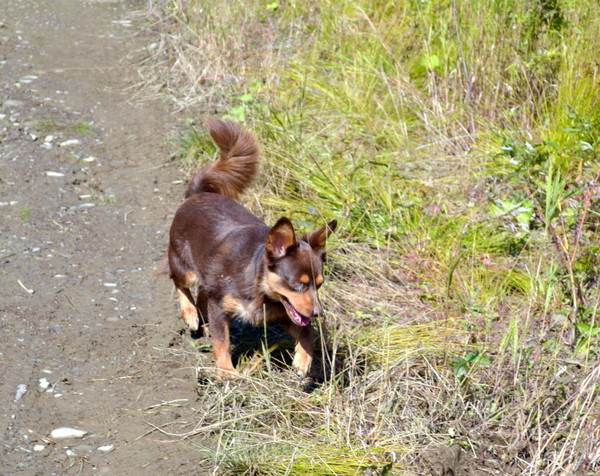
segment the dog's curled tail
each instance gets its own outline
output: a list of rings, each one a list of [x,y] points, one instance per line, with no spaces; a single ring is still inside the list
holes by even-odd
[[[253,135],[234,122],[213,118],[206,121],[209,131],[214,141],[219,148],[221,153],[220,158],[215,162],[198,170],[189,184],[185,194],[185,198],[203,192],[210,192],[217,193],[236,200],[241,193],[250,185],[257,171],[259,152],[257,143]]]

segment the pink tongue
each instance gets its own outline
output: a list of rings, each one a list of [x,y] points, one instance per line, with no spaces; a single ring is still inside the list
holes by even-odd
[[[310,319],[307,318],[299,313],[293,308],[291,309],[294,319],[298,325],[302,326],[306,326],[310,324]]]

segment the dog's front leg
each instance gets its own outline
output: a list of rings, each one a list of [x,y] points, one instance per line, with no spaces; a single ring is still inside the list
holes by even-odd
[[[229,329],[230,318],[223,310],[221,304],[213,299],[208,298],[207,306],[210,334],[217,367],[217,374],[221,377],[234,377],[236,373],[231,359]]]
[[[297,370],[298,375],[305,377],[308,373],[311,367],[313,360],[313,344],[312,329],[310,325],[306,326],[301,326],[291,323],[287,328],[287,330],[296,340],[295,352],[292,364],[293,368]]]

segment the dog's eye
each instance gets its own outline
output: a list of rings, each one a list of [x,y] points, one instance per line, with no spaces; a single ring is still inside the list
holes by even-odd
[[[299,282],[294,282],[289,284],[290,289],[291,289],[296,292],[301,293],[307,290],[307,285],[303,283]]]

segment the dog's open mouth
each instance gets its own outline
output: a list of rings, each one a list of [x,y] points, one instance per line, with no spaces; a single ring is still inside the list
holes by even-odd
[[[300,326],[308,326],[311,322],[310,318],[307,317],[298,312],[288,299],[285,296],[281,295],[281,301],[285,308],[291,320],[296,324]]]

